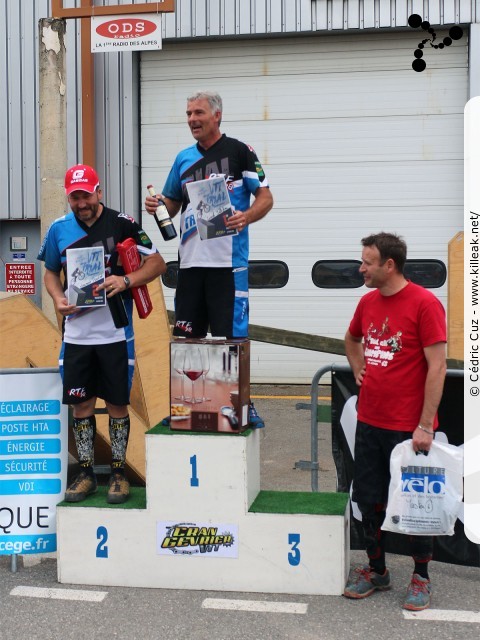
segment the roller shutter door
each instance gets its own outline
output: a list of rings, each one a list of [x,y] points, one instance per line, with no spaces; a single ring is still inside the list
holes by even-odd
[[[264,165],[276,204],[270,215],[250,229],[251,259],[286,261],[291,277],[283,289],[251,290],[251,323],[255,324],[342,339],[357,301],[366,289],[333,290],[315,288],[311,278],[312,265],[319,259],[359,259],[361,237],[382,230],[401,233],[408,242],[409,258],[437,258],[447,263],[447,243],[463,225],[463,111],[467,98],[467,38],[443,50],[426,51],[427,70],[417,74],[410,68],[419,35],[411,31],[243,40],[166,43],[162,52],[143,52],[141,59],[141,81],[142,185],[153,183],[160,191],[177,151],[193,143],[185,119],[186,96],[198,89],[218,90],[224,100],[223,132],[253,145]],[[342,357],[256,342],[252,346],[252,381],[309,383],[319,366],[344,361]],[[176,242],[164,243],[149,215],[143,221],[167,261],[176,259]],[[173,290],[165,289],[167,307],[173,309]],[[447,285],[435,291],[446,305]]]

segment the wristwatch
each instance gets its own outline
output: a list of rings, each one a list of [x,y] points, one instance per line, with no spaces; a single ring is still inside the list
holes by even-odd
[[[131,283],[129,277],[125,275],[123,278],[125,285],[126,289],[128,289],[130,287]]]

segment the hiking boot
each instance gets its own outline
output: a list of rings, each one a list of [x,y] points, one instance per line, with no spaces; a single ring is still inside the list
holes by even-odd
[[[419,611],[427,608],[430,606],[431,594],[431,589],[430,580],[422,577],[418,574],[414,573],[411,580],[403,606],[404,609],[415,611]]]
[[[87,496],[96,492],[97,488],[97,481],[95,476],[91,476],[82,471],[71,484],[67,489],[65,493],[64,500],[67,502],[79,502],[84,500]]]
[[[367,565],[365,566],[356,568],[351,570],[344,591],[343,595],[348,598],[359,599],[370,596],[376,590],[388,590],[390,587],[390,575],[387,568],[383,575],[377,574]]]
[[[107,497],[107,502],[111,504],[119,504],[125,502],[129,496],[130,486],[128,481],[123,474],[117,472],[112,474],[109,480],[109,487]]]
[[[249,421],[248,426],[253,429],[257,429],[264,428],[265,426],[264,420],[259,416],[252,401],[250,401],[249,406],[248,413],[248,417]]]

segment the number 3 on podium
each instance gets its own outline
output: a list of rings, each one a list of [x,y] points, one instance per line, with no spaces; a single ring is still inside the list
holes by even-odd
[[[288,536],[288,544],[292,545],[291,550],[288,554],[288,561],[291,566],[299,566],[301,558],[301,553],[299,548],[300,538],[300,534],[296,533],[289,533]]]

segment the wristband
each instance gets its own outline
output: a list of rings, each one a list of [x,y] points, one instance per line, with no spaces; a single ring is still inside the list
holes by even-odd
[[[429,430],[425,428],[421,425],[419,424],[417,428],[418,428],[428,434],[433,436],[434,435],[434,431],[433,430]]]

